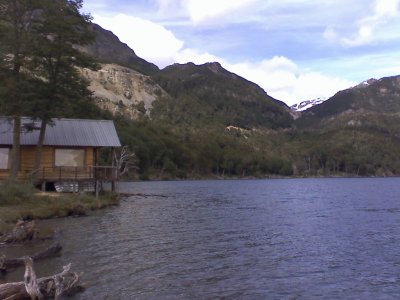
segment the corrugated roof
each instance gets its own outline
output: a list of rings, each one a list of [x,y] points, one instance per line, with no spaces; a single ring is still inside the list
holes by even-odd
[[[119,147],[121,146],[113,121],[109,120],[96,120],[74,119],[53,119],[53,126],[49,125],[47,126],[44,145],[51,146],[60,146],[83,147],[89,146],[98,147]],[[12,145],[13,135],[13,123],[11,119],[2,117],[0,119],[0,145]],[[39,130],[28,131],[24,125],[24,128],[21,137],[21,145],[36,145],[39,137]],[[22,124],[25,125],[33,124],[32,120],[28,118],[22,118]],[[40,122],[36,121],[33,126],[36,128],[40,128]]]

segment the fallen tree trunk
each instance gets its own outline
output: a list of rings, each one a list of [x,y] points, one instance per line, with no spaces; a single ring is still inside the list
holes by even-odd
[[[6,234],[0,238],[0,242],[3,243],[20,243],[33,240],[37,237],[38,231],[35,221],[27,221],[19,220],[16,224],[12,231],[10,233]]]
[[[43,250],[31,256],[31,258],[35,261],[49,257],[50,257],[59,253],[62,249],[62,247],[58,241],[54,242],[50,246]],[[3,257],[0,257],[0,271],[5,272],[9,269],[18,267],[24,265],[25,261],[25,257],[11,259],[7,259],[4,255]]]
[[[62,272],[49,277],[37,278],[33,266],[33,260],[29,257],[24,257],[25,269],[24,282],[19,282],[0,284],[0,299],[9,300],[32,299],[40,299],[38,300],[49,298],[59,299],[65,295],[70,295],[80,291],[83,289],[79,285],[80,276],[77,273],[70,271],[71,264],[64,266]]]

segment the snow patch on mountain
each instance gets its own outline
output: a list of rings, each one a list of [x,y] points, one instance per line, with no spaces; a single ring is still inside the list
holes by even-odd
[[[314,106],[322,103],[328,99],[326,98],[321,98],[323,97],[311,100],[306,100],[296,104],[290,106],[291,109],[295,111],[304,111]]]
[[[369,86],[379,80],[372,78],[371,78],[367,80],[362,82],[356,86],[354,87],[359,88],[364,88]]]

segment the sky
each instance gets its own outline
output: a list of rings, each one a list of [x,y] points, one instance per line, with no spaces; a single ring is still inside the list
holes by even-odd
[[[137,55],[155,64],[161,69],[171,64],[192,62],[199,65],[208,62],[218,62],[226,69],[258,84],[271,96],[290,105],[306,100],[329,97],[341,90],[348,88],[368,79],[389,76],[400,75],[400,0],[206,0],[84,0],[83,12],[92,14],[94,22],[106,29],[110,30],[135,51]]]

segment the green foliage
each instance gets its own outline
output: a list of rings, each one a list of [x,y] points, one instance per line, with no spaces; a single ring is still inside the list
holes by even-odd
[[[173,65],[162,70],[159,74],[154,76],[156,82],[168,92],[171,97],[157,101],[151,117],[156,120],[163,120],[172,124],[204,125],[212,122],[227,126],[231,125],[245,128],[249,128],[261,126],[271,128],[283,128],[292,126],[292,119],[286,105],[268,96],[259,86],[223,69],[218,63],[212,63],[199,66],[190,63],[185,65]]]
[[[82,6],[82,0],[67,1],[63,0],[41,0],[42,8],[39,26],[36,26],[34,43],[31,45],[32,49],[32,53],[30,67],[36,76],[44,79],[44,87],[41,97],[36,101],[32,116],[37,117],[43,120],[48,120],[55,117],[65,116],[69,113],[76,111],[82,111],[82,108],[90,108],[91,104],[91,93],[87,88],[89,83],[85,81],[77,69],[77,67],[84,67],[94,69],[98,68],[94,60],[76,49],[76,46],[88,44],[94,40],[94,34],[89,30],[90,16],[79,13]]]
[[[0,36],[1,40],[0,53],[0,77],[1,81],[0,90],[0,105],[2,113],[11,116],[20,116],[25,114],[29,105],[26,105],[31,97],[35,100],[36,90],[32,89],[34,85],[34,80],[27,73],[25,68],[29,63],[29,59],[31,52],[31,45],[33,42],[33,37],[32,33],[35,27],[35,23],[32,16],[33,12],[37,7],[37,1],[3,0],[1,4],[0,15]]]
[[[17,205],[22,203],[26,201],[34,201],[33,196],[36,190],[34,189],[32,185],[28,184],[24,184],[12,182],[6,182],[0,185],[0,206],[9,205]]]
[[[85,45],[95,40],[93,33],[89,28],[91,17],[80,12],[82,5],[82,0],[39,0],[33,1],[11,0],[3,0],[0,12],[0,35],[1,39],[0,56],[0,113],[9,116],[32,116],[47,121],[51,118],[75,116],[84,111],[86,115],[94,113],[96,109],[91,99],[91,92],[87,89],[88,83],[82,77],[76,67],[97,68],[95,61],[91,58],[77,50],[76,46]]]
[[[118,204],[119,200],[118,195],[111,193],[102,193],[98,199],[92,195],[84,194],[79,195],[75,194],[60,194],[56,193],[51,195],[38,193],[40,192],[29,184],[17,183],[2,183],[0,191],[0,225],[6,222],[14,222],[19,219],[43,219],[55,217],[63,217],[73,215],[82,215],[86,214],[91,210]]]
[[[40,168],[41,149],[45,135],[46,126],[53,117],[65,117],[83,109],[90,109],[95,106],[91,101],[91,94],[87,88],[88,84],[78,72],[77,67],[83,67],[96,68],[93,60],[77,50],[75,46],[84,45],[93,41],[94,37],[89,29],[90,16],[81,14],[82,0],[39,0],[35,1],[15,0],[2,0],[0,11],[0,35],[1,39],[0,54],[0,114],[14,117],[14,134],[11,161],[12,168],[10,174],[10,179],[16,179],[19,166],[20,122],[20,116],[30,116],[42,120],[34,167],[36,169]]]
[[[269,134],[249,133],[243,134],[226,131],[224,127],[212,125],[200,128],[181,126],[170,126],[158,122],[146,120],[138,121],[131,121],[120,118],[116,119],[117,128],[121,141],[134,151],[139,161],[139,179],[144,180],[155,178],[163,179],[172,178],[203,177],[215,176],[220,177],[265,176],[271,175],[288,176],[292,174],[291,162],[285,156],[280,156],[276,145],[271,145],[268,140],[264,140]]]

